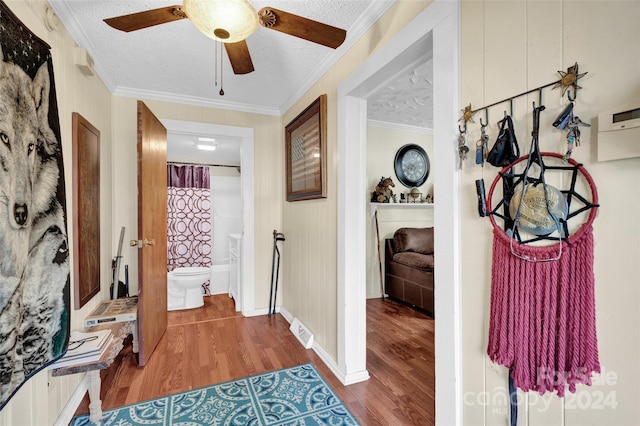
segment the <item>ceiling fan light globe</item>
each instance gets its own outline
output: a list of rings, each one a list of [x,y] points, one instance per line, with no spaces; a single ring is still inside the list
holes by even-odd
[[[211,38],[217,40],[227,43],[234,43],[245,39],[255,32],[258,26],[258,16],[256,11],[252,5],[246,0],[183,0],[183,7],[186,14],[191,21],[202,33]]]

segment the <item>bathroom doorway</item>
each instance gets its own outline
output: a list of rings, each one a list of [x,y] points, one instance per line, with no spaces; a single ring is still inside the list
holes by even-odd
[[[209,285],[213,295],[228,292],[229,256],[225,256],[225,250],[228,254],[228,235],[214,235],[223,233],[231,234],[241,239],[240,254],[240,278],[238,284],[239,294],[235,301],[237,312],[246,313],[255,310],[253,281],[254,271],[254,244],[253,157],[253,129],[240,127],[165,119],[161,119],[162,124],[167,128],[168,138],[167,160],[174,163],[208,165],[213,172],[211,192],[215,195],[238,190],[241,194],[228,194],[224,195],[229,203],[240,203],[240,206],[223,206],[212,214],[213,221],[218,220],[218,224],[214,226],[212,269],[212,281]],[[196,148],[199,143],[215,146],[215,151],[203,151]],[[226,244],[226,249],[216,245]],[[206,138],[201,143],[197,138]],[[214,181],[219,175],[219,183]]]

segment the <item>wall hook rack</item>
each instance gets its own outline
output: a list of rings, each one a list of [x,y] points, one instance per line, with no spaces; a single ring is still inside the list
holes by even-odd
[[[542,105],[542,90],[553,85],[553,89],[560,87],[563,89],[563,96],[566,91],[570,101],[574,102],[577,96],[577,89],[583,88],[577,84],[578,80],[589,72],[579,73],[577,61],[573,66],[569,67],[566,72],[562,71],[558,71],[561,78],[555,81],[504,99],[476,109],[472,109],[470,104],[462,110],[463,114],[459,121],[463,122],[466,130],[466,121],[472,121],[473,115],[480,111],[488,109],[509,101],[509,107],[510,115],[513,115],[513,100],[537,91],[539,92],[539,104]],[[573,88],[573,94],[571,94],[570,88]]]

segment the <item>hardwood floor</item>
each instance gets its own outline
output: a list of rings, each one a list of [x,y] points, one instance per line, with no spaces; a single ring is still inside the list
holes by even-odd
[[[435,421],[434,328],[434,320],[411,308],[389,300],[371,299],[367,301],[367,368],[371,377],[368,381],[344,387],[312,350],[305,350],[289,331],[289,323],[280,315],[245,318],[235,312],[233,301],[225,295],[205,296],[205,307],[193,310],[169,312],[169,326],[154,353],[144,368],[138,367],[130,345],[126,346],[118,360],[104,375],[101,395],[103,410],[183,391],[309,362],[313,363],[362,425],[433,425]],[[84,398],[75,415],[88,413],[88,397]]]

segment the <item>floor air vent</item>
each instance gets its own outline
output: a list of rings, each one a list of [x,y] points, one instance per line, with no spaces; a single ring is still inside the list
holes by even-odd
[[[306,349],[310,349],[313,344],[313,335],[309,329],[300,322],[298,318],[294,318],[290,326],[290,330],[296,337],[305,348]]]

